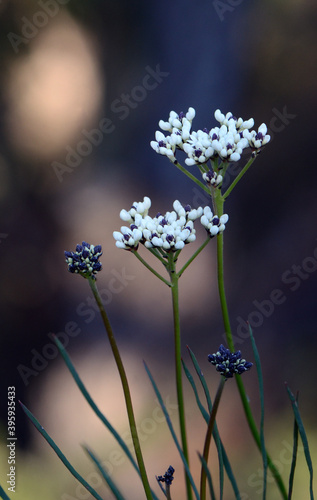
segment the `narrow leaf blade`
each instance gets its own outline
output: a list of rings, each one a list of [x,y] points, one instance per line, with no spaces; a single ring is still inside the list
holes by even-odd
[[[83,445],[84,449],[97,467],[101,474],[104,479],[117,500],[125,500],[124,496],[121,493],[101,463],[96,456],[87,446]]]
[[[182,363],[185,374],[193,390],[196,400],[197,405],[203,417],[207,424],[208,424],[209,420],[209,414],[202,404],[200,400],[196,386],[193,378],[183,359],[182,358]]]
[[[0,484],[0,498],[2,498],[4,500],[10,500],[10,499],[1,486]]]
[[[210,414],[212,410],[212,406],[211,399],[208,387],[202,371],[192,350],[187,346],[190,356],[196,371],[201,383],[204,390],[209,410]]]
[[[260,359],[258,351],[255,340],[253,334],[251,326],[249,324],[249,330],[253,352],[254,354],[257,372],[259,385],[260,401],[261,409],[260,430],[260,434],[261,450],[263,465],[263,494],[262,498],[265,500],[266,496],[267,480],[267,469],[268,465],[267,456],[264,437],[264,391],[263,378]]]
[[[27,408],[24,404],[19,401],[20,404],[23,410],[28,417],[36,428],[42,435],[55,452],[60,459],[69,471],[87,490],[92,496],[98,500],[103,500],[99,495],[89,484],[74,468],[53,440],[30,411]]]
[[[306,461],[310,476],[310,483],[309,487],[310,491],[310,496],[311,500],[314,500],[313,487],[313,467],[309,448],[308,441],[303,423],[299,411],[297,402],[295,397],[289,388],[286,383],[286,388],[291,402],[295,418],[297,423],[300,436],[303,444]]]
[[[297,456],[298,444],[298,434],[299,434],[298,430],[298,426],[295,418],[294,417],[293,441],[293,446],[292,459],[290,471],[289,482],[288,500],[291,500],[293,489],[294,478],[296,465]]]
[[[191,474],[189,467],[182,450],[176,435],[170,418],[166,408],[163,401],[162,397],[154,380],[151,373],[148,368],[144,361],[145,368],[150,380],[156,395],[165,417],[170,431],[176,446],[184,465],[185,470],[190,482],[197,500],[199,500],[199,494]]]
[[[199,452],[198,454],[200,459],[203,467],[206,473],[206,475],[210,492],[211,500],[216,500],[216,498],[213,486],[211,474],[205,459],[204,458]]]

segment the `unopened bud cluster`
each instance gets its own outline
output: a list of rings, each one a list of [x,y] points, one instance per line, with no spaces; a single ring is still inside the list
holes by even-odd
[[[99,261],[99,257],[103,254],[102,249],[100,245],[91,245],[84,241],[83,240],[82,245],[76,245],[76,251],[74,252],[65,251],[66,262],[68,266],[68,271],[72,273],[76,273],[81,275],[86,278],[96,279],[94,275],[102,269],[102,265]]]
[[[222,374],[226,379],[232,378],[234,374],[241,374],[249,370],[253,365],[253,363],[249,362],[242,358],[241,351],[232,352],[221,344],[218,351],[214,354],[208,356],[208,361],[212,364],[216,366],[216,370]]]
[[[172,482],[174,479],[173,474],[174,476],[175,469],[171,466],[170,465],[164,476],[158,476],[157,479],[158,482],[164,482],[168,485],[170,486],[172,483]]]

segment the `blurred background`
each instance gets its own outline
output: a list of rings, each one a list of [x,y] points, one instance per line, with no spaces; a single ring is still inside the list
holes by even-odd
[[[50,333],[59,334],[92,396],[123,437],[129,434],[118,376],[86,281],[67,273],[63,252],[83,241],[103,245],[103,272],[97,278],[127,366],[151,483],[158,493],[154,478],[172,465],[176,468],[173,500],[183,498],[182,466],[143,370],[143,358],[151,368],[177,427],[173,371],[173,345],[169,289],[147,272],[130,253],[116,250],[111,232],[120,228],[119,211],[148,195],[152,200],[152,213],[169,211],[175,198],[196,207],[209,202],[166,158],[156,155],[150,146],[160,119],[166,120],[171,110],[186,112],[190,105],[197,110],[192,129],[215,127],[214,110],[219,109],[247,119],[254,116],[256,128],[265,121],[273,138],[225,205],[230,218],[225,235],[226,287],[236,345],[249,360],[254,356],[240,324],[249,317],[261,355],[266,397],[266,434],[271,455],[286,481],[289,471],[292,442],[292,413],[284,385],[286,380],[294,392],[299,391],[300,410],[308,432],[313,462],[317,456],[315,351],[317,346],[316,290],[317,286],[317,216],[315,140],[317,92],[317,5],[310,0],[252,2],[248,0],[149,2],[94,0],[1,0],[0,7],[1,102],[0,144],[0,257],[1,331],[0,336],[1,484],[5,487],[7,468],[7,386],[16,386],[16,394],[32,411],[78,469],[106,500],[111,497],[80,445],[86,443],[93,447],[130,500],[142,497],[139,482],[120,454],[115,443],[84,402],[50,340]],[[215,240],[182,277],[180,298],[184,358],[188,360],[185,345],[191,345],[215,393],[218,379],[206,359],[225,340],[216,290]],[[70,500],[92,498],[67,471],[17,407],[17,500],[40,498]],[[219,410],[218,423],[246,500],[261,498],[261,460],[247,428],[234,382],[227,384]],[[193,470],[198,473],[197,449],[202,449],[205,428],[188,389],[187,415]],[[303,451],[299,451],[295,496],[308,498],[308,478]],[[255,414],[259,418],[258,390],[255,371],[244,378]],[[272,486],[270,500],[281,498]],[[184,249],[183,261],[191,255],[191,247]],[[198,230],[198,242],[204,241],[205,232]],[[233,498],[228,487],[225,499]]]

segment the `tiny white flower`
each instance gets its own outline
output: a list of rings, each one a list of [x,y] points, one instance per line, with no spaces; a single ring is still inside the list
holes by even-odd
[[[183,241],[178,241],[175,245],[175,249],[178,250],[180,250],[184,248],[185,244]]]
[[[240,154],[239,154],[236,152],[232,153],[230,156],[230,160],[235,162],[239,161],[241,157]]]
[[[187,120],[192,121],[195,116],[196,113],[194,108],[190,107],[187,112],[186,115]]]
[[[223,214],[220,218],[212,213],[211,209],[208,206],[204,208],[204,214],[201,218],[201,224],[204,226],[208,233],[210,237],[213,237],[218,234],[224,231],[226,222],[227,222],[229,218],[227,214]]]

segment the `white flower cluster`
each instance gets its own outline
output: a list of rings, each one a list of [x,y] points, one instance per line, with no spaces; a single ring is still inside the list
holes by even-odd
[[[220,217],[214,215],[209,206],[204,207],[204,212],[201,218],[201,223],[206,229],[210,237],[212,237],[225,230],[225,225],[228,221],[229,218],[227,214],[224,214]]]
[[[223,180],[223,176],[222,175],[210,170],[207,172],[202,174],[203,179],[206,183],[215,187],[220,186]]]
[[[254,121],[252,118],[246,121],[241,118],[236,118],[230,112],[225,115],[218,109],[214,114],[215,118],[219,123],[221,127],[215,127],[210,130],[206,129],[191,132],[192,121],[195,116],[195,109],[189,108],[186,114],[182,113],[178,114],[171,110],[168,122],[160,120],[159,127],[164,131],[171,132],[166,136],[158,130],[155,135],[155,141],[151,141],[151,147],[158,153],[166,156],[173,162],[177,162],[175,154],[177,149],[183,150],[187,155],[185,162],[188,166],[203,164],[209,160],[219,159],[222,161],[235,162],[239,161],[243,150],[249,148],[257,152],[266,144],[270,141],[270,137],[267,133],[267,126],[263,123],[258,129],[258,131],[250,130],[254,125]]]
[[[148,211],[151,205],[151,200],[145,196],[143,202],[134,202],[130,211],[122,210],[120,213],[120,218],[131,225],[129,227],[125,226],[121,226],[121,232],[115,231],[113,235],[118,248],[130,250],[137,250],[139,243],[143,243],[146,248],[161,248],[166,251],[175,251],[180,250],[188,243],[195,241],[196,237],[194,226],[194,220],[202,216],[203,212],[203,208],[193,209],[188,205],[183,207],[177,199],[173,204],[174,211],[168,212],[164,215],[159,213],[153,218],[148,215]]]
[[[192,121],[195,116],[195,111],[191,106],[186,114],[182,113],[178,114],[171,110],[167,123],[162,120],[159,121],[159,127],[164,131],[170,132],[170,136],[165,136],[162,132],[156,131],[155,135],[156,141],[151,141],[151,147],[158,153],[167,156],[172,162],[176,162],[175,152],[177,147],[181,150],[188,139],[189,141]]]

